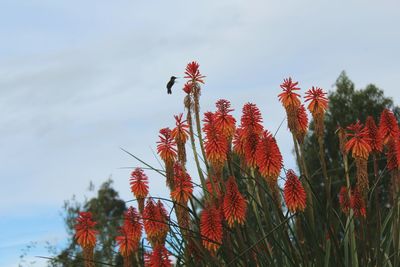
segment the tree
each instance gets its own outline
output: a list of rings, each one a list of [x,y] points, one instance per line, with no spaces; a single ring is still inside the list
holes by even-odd
[[[329,108],[325,116],[325,132],[324,136],[325,148],[325,154],[328,172],[332,180],[332,192],[336,194],[339,190],[338,187],[343,179],[343,164],[339,149],[339,141],[336,132],[338,126],[345,127],[359,120],[364,124],[367,117],[372,116],[378,124],[381,112],[386,108],[394,111],[397,117],[400,118],[400,108],[394,105],[393,101],[390,97],[385,97],[384,92],[376,86],[372,84],[367,85],[365,89],[355,89],[355,86],[343,70],[337,79],[335,84],[336,90],[329,93]],[[318,155],[318,143],[312,130],[315,122],[311,122],[310,131],[306,138],[304,143],[305,157],[313,185],[317,192],[322,192],[324,188],[320,162]],[[387,160],[383,159],[380,162],[380,169],[384,169]]]
[[[95,257],[96,261],[122,266],[122,259],[115,249],[116,244],[115,239],[124,212],[126,209],[125,201],[119,198],[119,194],[112,186],[113,181],[109,179],[101,185],[97,192],[96,196],[90,199],[86,199],[83,203],[78,202],[74,197],[70,200],[65,200],[63,208],[64,212],[63,214],[66,230],[69,236],[67,247],[60,252],[50,263],[51,266],[65,266],[78,267],[83,266],[82,256],[81,251],[77,245],[74,238],[74,231],[75,219],[80,211],[89,211],[93,213],[93,218],[97,223],[96,227],[98,230],[98,246],[96,246]],[[89,187],[89,191],[94,191],[94,187],[91,183]]]

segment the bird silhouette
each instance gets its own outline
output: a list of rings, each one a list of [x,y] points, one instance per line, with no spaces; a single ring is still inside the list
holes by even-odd
[[[171,89],[174,84],[176,79],[178,78],[174,76],[171,76],[170,80],[169,81],[166,86],[167,90],[168,95],[169,94],[172,94],[172,90]]]

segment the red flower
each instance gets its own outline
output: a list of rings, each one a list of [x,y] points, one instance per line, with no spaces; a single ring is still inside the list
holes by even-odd
[[[344,186],[342,186],[339,193],[339,203],[342,210],[346,215],[349,211],[350,207],[350,202],[348,192],[346,187]]]
[[[238,154],[242,156],[244,155],[244,130],[240,127],[238,128],[237,128],[234,135],[233,144],[233,150]]]
[[[97,223],[92,220],[92,216],[91,212],[80,212],[76,220],[75,231],[76,231],[75,238],[78,244],[83,248],[85,248],[94,247],[96,243],[96,236],[97,232],[98,231],[94,230],[94,227]]]
[[[296,87],[298,84],[298,82],[292,82],[292,78],[290,76],[288,79],[284,79],[284,83],[283,83],[279,86],[283,89],[282,93],[278,95],[279,99],[282,103],[285,108],[287,108],[291,106],[293,107],[297,107],[301,104],[299,97],[301,96],[293,91],[300,90],[300,88]]]
[[[179,203],[184,204],[182,203],[187,203],[190,198],[192,197],[193,191],[193,184],[192,184],[190,175],[185,171],[184,171],[179,163],[175,163],[174,167],[174,171],[175,187],[173,191],[171,191],[171,199]]]
[[[185,71],[186,76],[184,78],[192,79],[190,80],[193,82],[197,82],[205,84],[203,78],[207,77],[202,75],[201,74],[199,70],[199,64],[196,62],[194,61],[189,63],[188,64]]]
[[[363,216],[365,219],[366,215],[366,208],[364,200],[359,190],[357,188],[353,190],[350,201],[350,205],[353,210],[355,218],[356,217],[358,217]]]
[[[284,196],[285,202],[289,210],[289,211],[293,212],[300,211],[304,211],[304,210],[306,206],[306,193],[300,181],[293,171],[294,170],[288,170],[284,187]]]
[[[328,106],[328,100],[326,97],[326,93],[321,88],[317,87],[313,87],[307,91],[306,94],[305,98],[305,102],[311,101],[308,107],[309,111],[315,116],[318,114],[324,114]]]
[[[130,184],[131,188],[131,192],[135,195],[136,198],[145,198],[148,194],[149,190],[148,183],[148,178],[147,176],[141,168],[137,168],[131,173]]]
[[[164,128],[159,131],[160,135],[159,134],[160,141],[158,141],[157,150],[161,158],[166,162],[175,160],[177,154],[176,147],[175,149],[176,144],[172,137],[170,128]]]
[[[174,138],[176,143],[183,142],[181,143],[186,143],[186,142],[188,139],[189,132],[188,129],[189,127],[186,120],[183,120],[182,122],[182,118],[183,114],[182,113],[177,116],[176,114],[174,117],[176,121],[176,127],[172,130],[171,134],[172,138]]]
[[[152,244],[152,245],[157,244],[163,244],[169,229],[168,222],[168,217],[167,213],[165,209],[160,201],[156,205],[152,199],[148,200],[143,213],[143,218],[144,228],[147,235],[148,239]]]
[[[223,135],[230,139],[233,135],[235,131],[235,126],[236,122],[235,118],[232,115],[228,114],[234,110],[230,108],[230,104],[231,105],[229,101],[224,99],[221,99],[216,102],[216,106],[218,110],[215,115],[215,120],[217,128],[221,131]]]
[[[133,239],[138,241],[141,239],[142,233],[142,225],[140,219],[140,217],[138,213],[134,207],[129,207],[127,211],[124,214],[124,223],[128,225],[131,229],[132,235],[133,235]]]
[[[255,154],[258,142],[261,134],[262,134],[263,130],[261,113],[255,104],[248,103],[243,106],[243,113],[241,119],[241,128],[243,129],[241,138],[243,141],[244,156],[246,162],[249,167],[255,167],[256,163],[255,162]]]
[[[369,137],[369,133],[367,128],[363,128],[362,124],[358,121],[356,121],[358,122],[347,127],[347,129],[354,132],[355,133],[348,133],[346,136],[351,137],[347,142],[345,146],[346,153],[352,150],[352,156],[355,158],[359,158],[368,159],[369,154],[371,151],[370,141]]]
[[[192,81],[187,81],[184,85],[183,90],[186,94],[190,94],[192,91],[194,85]]]
[[[131,255],[132,255],[132,253],[138,249],[139,244],[136,239],[135,241],[132,234],[132,229],[129,224],[124,223],[122,227],[119,230],[120,235],[116,237],[116,241],[118,246],[119,246],[119,251],[123,257],[127,257]]]
[[[400,141],[397,137],[396,139],[390,139],[387,144],[387,150],[386,154],[387,160],[387,165],[389,171],[394,170],[399,168],[400,164]]]
[[[397,120],[394,114],[390,110],[386,109],[381,113],[381,114],[379,126],[379,133],[383,139],[383,144],[387,144],[390,138],[394,139],[397,138],[399,132],[399,128]]]
[[[308,129],[308,118],[305,110],[304,105],[300,105],[297,110],[296,114],[297,120],[295,125],[296,125],[295,133],[296,137],[300,143],[303,142],[303,141]]]
[[[153,250],[151,254],[146,253],[145,256],[145,266],[148,267],[171,267],[172,265],[171,261],[169,258],[169,253],[165,247],[161,245],[157,245]]]
[[[211,164],[214,168],[218,169],[218,170],[222,168],[224,164],[227,159],[228,146],[226,138],[223,135],[218,129],[216,125],[215,116],[212,112],[205,113],[203,132],[205,132],[205,139],[204,146],[207,159]]]
[[[223,236],[222,217],[221,211],[213,205],[209,205],[202,210],[200,217],[200,232],[204,247],[212,253],[215,253],[219,248],[222,243]]]
[[[239,191],[234,177],[232,175],[226,183],[226,193],[223,200],[223,204],[222,209],[226,220],[229,226],[232,228],[235,222],[242,225],[245,221],[247,207],[247,203],[242,195]]]
[[[260,111],[256,105],[251,103],[248,103],[243,106],[242,113],[241,122],[241,126],[247,134],[248,133],[252,133],[261,134],[263,130],[262,122],[263,122],[262,116]]]
[[[264,131],[264,132],[257,146],[256,153],[255,151],[256,162],[260,172],[263,176],[267,178],[272,178],[275,182],[280,173],[281,169],[283,165],[283,160],[278,146],[275,139],[269,131]]]
[[[378,153],[382,152],[383,146],[383,140],[381,136],[378,128],[372,116],[368,116],[365,126],[367,128],[369,135],[369,137],[368,135],[370,141],[369,143],[373,152]]]

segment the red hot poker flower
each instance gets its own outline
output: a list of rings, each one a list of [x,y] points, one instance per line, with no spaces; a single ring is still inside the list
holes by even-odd
[[[175,187],[173,191],[171,191],[171,199],[177,202],[185,205],[192,196],[193,192],[193,184],[192,184],[190,175],[185,171],[184,171],[179,163],[175,163],[174,167],[174,171]]]
[[[390,139],[387,144],[387,153],[386,151],[387,164],[388,170],[392,171],[393,170],[398,169],[400,165],[400,141],[397,137],[396,139]]]
[[[75,238],[78,244],[83,248],[87,248],[94,247],[96,243],[96,236],[97,232],[98,231],[94,230],[94,227],[97,223],[92,220],[92,216],[91,212],[80,212],[76,220],[75,231],[76,231],[75,236]]]
[[[296,126],[295,133],[296,137],[300,144],[301,143],[302,143],[306,134],[307,134],[308,128],[308,118],[305,110],[304,105],[300,105],[296,112],[297,116]]]
[[[156,142],[158,143],[157,147],[158,153],[164,162],[165,164],[167,185],[172,189],[174,188],[173,179],[173,165],[175,161],[177,155],[176,144],[173,138],[172,139],[171,130],[168,128],[164,128],[160,130],[160,136],[159,134],[160,141]]]
[[[290,77],[286,79],[284,79],[284,82],[279,86],[283,89],[282,93],[278,95],[279,100],[280,100],[285,108],[292,107],[297,107],[301,104],[300,99],[300,95],[293,91],[300,90],[300,88],[296,87],[298,84],[298,82],[293,82],[291,77]]]
[[[131,174],[130,183],[131,187],[131,191],[135,196],[137,198],[145,198],[148,194],[149,190],[148,183],[148,178],[147,176],[141,168],[136,168]]]
[[[317,87],[313,87],[307,91],[306,94],[305,98],[305,102],[311,101],[309,104],[308,108],[309,110],[313,115],[314,116],[318,114],[324,114],[328,106],[328,100],[326,97],[326,93],[321,88]]]
[[[389,139],[393,139],[397,138],[399,132],[399,128],[397,120],[395,116],[391,110],[385,109],[381,114],[379,126],[379,132],[381,136],[382,139],[383,137],[383,143],[386,144],[388,143]]]
[[[233,144],[233,150],[239,155],[243,156],[244,154],[244,130],[240,127],[238,128],[237,128],[234,135]]]
[[[133,237],[132,233],[132,229],[129,225],[124,223],[122,227],[121,227],[119,231],[120,235],[116,237],[116,241],[118,246],[119,246],[119,251],[124,258],[126,258],[130,256],[133,252],[137,250],[139,243],[134,240]]]
[[[356,217],[361,217],[361,216],[365,218],[366,216],[366,208],[364,200],[361,193],[358,189],[359,188],[355,188],[352,193],[350,201],[350,205],[353,210],[355,218]]]
[[[212,205],[209,205],[202,210],[200,217],[200,231],[203,242],[204,247],[212,253],[215,253],[219,248],[222,243],[223,236],[222,217],[221,211],[216,207]]]
[[[221,131],[223,135],[230,139],[233,137],[235,130],[235,126],[236,122],[235,118],[232,115],[228,114],[234,110],[230,108],[230,104],[231,105],[229,101],[224,99],[219,99],[216,103],[217,110],[215,119],[217,128]]]
[[[148,178],[147,176],[141,168],[136,168],[131,174],[130,183],[131,191],[134,195],[136,199],[137,197],[139,209],[141,213],[143,212],[144,204],[144,199],[148,194],[149,190],[148,183]]]
[[[260,172],[265,178],[270,179],[276,182],[277,178],[278,177],[283,166],[283,159],[278,146],[275,139],[269,131],[264,131],[264,132],[257,146],[256,153],[255,152],[256,162]]]
[[[205,132],[205,151],[207,159],[215,169],[220,170],[223,166],[227,158],[228,146],[226,138],[222,134],[217,128],[215,118],[215,114],[211,112],[206,112],[205,114],[203,131]]]
[[[157,245],[150,254],[145,253],[145,266],[148,267],[171,267],[173,266],[170,259],[169,258],[169,253],[165,247],[161,245]]]
[[[165,162],[170,161],[174,161],[176,157],[176,152],[177,154],[176,147],[175,149],[176,144],[172,137],[170,128],[164,128],[159,131],[160,135],[159,134],[160,141],[158,141],[157,149],[160,156]]]
[[[160,201],[156,205],[152,199],[147,201],[143,214],[143,218],[144,228],[147,235],[148,239],[152,245],[159,244],[164,244],[166,236],[168,232],[169,227],[168,226],[168,216],[165,210]]]
[[[232,228],[235,222],[242,225],[244,224],[246,215],[247,205],[246,201],[242,195],[239,191],[234,177],[232,175],[227,182],[226,187],[226,193],[223,200],[223,204],[222,209],[226,220],[230,228]]]
[[[346,215],[349,211],[350,207],[350,202],[348,192],[346,187],[344,186],[342,186],[339,193],[339,203],[342,210]]]
[[[306,206],[306,193],[300,181],[296,175],[293,171],[294,170],[288,170],[286,177],[286,181],[284,187],[284,196],[285,202],[290,212],[304,211],[304,210]]]
[[[131,229],[132,235],[133,235],[133,239],[138,241],[141,239],[142,233],[142,224],[140,220],[140,216],[139,215],[134,207],[129,207],[127,211],[124,214],[124,223],[128,225]]]
[[[382,152],[383,148],[383,140],[378,128],[372,116],[368,116],[365,126],[368,130],[370,143],[369,143],[371,147],[373,153],[378,153]]]
[[[256,163],[255,154],[257,146],[260,136],[263,132],[262,119],[261,113],[255,104],[248,103],[243,106],[243,113],[241,119],[241,124],[242,134],[241,138],[243,141],[244,156],[246,162],[249,167],[255,167]]]
[[[186,120],[182,120],[182,118],[183,114],[181,113],[178,115],[174,115],[174,117],[176,121],[176,127],[172,130],[171,134],[172,138],[174,138],[176,142],[177,143],[181,142],[185,144],[188,139],[189,133],[188,129],[189,127]]]
[[[195,61],[189,63],[188,64],[185,71],[185,75],[187,75],[183,78],[186,78],[191,79],[192,82],[204,83],[204,80],[203,80],[206,76],[201,75],[200,71],[199,70],[199,64]]]
[[[362,124],[358,121],[357,122],[357,123],[351,125],[346,128],[354,133],[348,133],[346,136],[351,137],[347,142],[345,146],[346,153],[352,150],[352,155],[355,159],[356,158],[368,159],[369,154],[371,151],[370,141],[369,137],[369,133],[367,128],[363,128]]]

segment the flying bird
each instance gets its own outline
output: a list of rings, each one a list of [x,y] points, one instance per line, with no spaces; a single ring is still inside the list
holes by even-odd
[[[174,84],[176,79],[178,78],[174,76],[171,76],[170,80],[169,81],[166,86],[167,90],[168,95],[169,94],[172,94],[172,90],[171,89]]]

